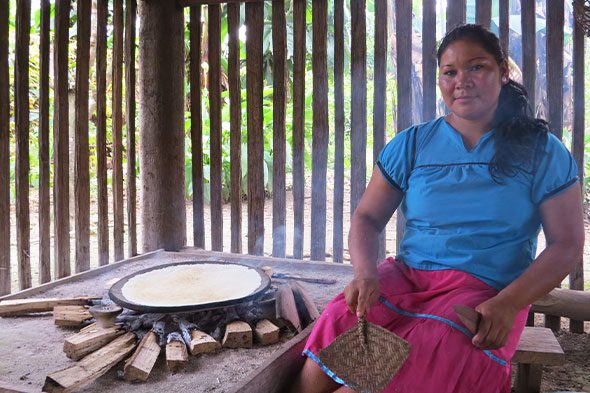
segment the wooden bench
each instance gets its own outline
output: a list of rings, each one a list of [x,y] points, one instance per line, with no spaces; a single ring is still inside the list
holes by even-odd
[[[551,329],[540,327],[525,327],[518,347],[512,362],[518,363],[515,387],[517,393],[538,393],[540,388],[543,365],[553,365],[562,363],[565,356],[561,347]],[[310,333],[313,325],[309,325],[305,330],[285,344],[268,360],[230,390],[231,393],[256,393],[263,391],[270,393],[277,393],[284,392],[301,368],[305,359],[301,356],[301,352]]]
[[[513,363],[517,363],[517,372],[514,386],[516,393],[538,393],[540,389],[543,365],[554,365],[563,363],[565,356],[561,347],[551,329],[540,327],[530,327],[526,326],[522,335],[516,352],[512,360]]]

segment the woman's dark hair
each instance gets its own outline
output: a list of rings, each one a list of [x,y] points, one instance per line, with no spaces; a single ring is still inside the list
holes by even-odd
[[[503,85],[500,92],[498,106],[495,113],[493,121],[495,140],[495,154],[490,163],[489,170],[494,181],[501,183],[500,176],[515,176],[519,168],[529,168],[534,171],[530,165],[534,165],[537,150],[546,140],[548,129],[548,123],[541,119],[535,118],[525,88],[514,80],[510,80],[507,84]],[[461,24],[452,29],[445,35],[438,48],[437,57],[439,65],[442,55],[449,45],[457,41],[469,41],[481,46],[484,50],[494,57],[500,66],[506,59],[499,40],[496,35],[480,25],[472,24]]]

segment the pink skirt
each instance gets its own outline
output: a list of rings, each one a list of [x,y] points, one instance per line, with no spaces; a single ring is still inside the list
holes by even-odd
[[[498,350],[483,350],[474,346],[471,341],[472,335],[457,317],[451,306],[458,304],[473,307],[498,294],[497,290],[480,280],[464,272],[453,270],[441,270],[429,271],[410,268],[401,262],[388,257],[379,267],[381,298],[368,312],[367,320],[384,327],[410,342],[412,347],[409,357],[384,391],[388,393],[398,392],[409,393],[511,393],[511,360],[526,322],[529,307],[519,311],[506,345]],[[358,318],[349,312],[342,293],[329,303],[314,327],[303,353],[319,364],[322,369],[338,383],[345,384],[343,380],[322,364],[318,357],[319,350],[326,347],[339,335],[356,325]]]

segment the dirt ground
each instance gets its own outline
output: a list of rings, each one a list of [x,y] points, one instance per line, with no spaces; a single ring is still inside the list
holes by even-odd
[[[566,360],[563,365],[547,367],[544,370],[542,392],[564,391],[581,392],[590,392],[590,321],[585,324],[585,335],[567,333],[568,319],[562,319],[562,329],[557,336],[566,354]],[[36,194],[31,192],[31,260],[33,283],[38,284],[38,257],[39,253],[38,220],[38,207],[35,202]],[[326,241],[326,261],[331,261],[333,213],[331,183],[328,181],[326,221],[327,236]],[[265,238],[264,247],[265,255],[270,256],[272,251],[272,200],[268,199],[265,208]],[[311,222],[311,191],[306,188],[305,209],[304,259],[309,259],[310,241],[309,223]],[[292,255],[293,245],[292,228],[293,230],[292,193],[287,191],[287,233],[286,244],[287,256]],[[97,267],[97,243],[96,239],[97,211],[96,203],[92,203],[91,211],[91,267]],[[16,237],[15,218],[13,209],[11,236],[12,234],[12,291],[18,291],[16,252]],[[230,251],[230,207],[227,203],[223,208],[224,222],[224,251]],[[388,255],[393,253],[396,238],[394,218],[386,229],[386,246]],[[586,280],[586,289],[590,288],[590,241],[586,241],[584,252],[584,273]],[[192,246],[192,204],[187,201],[187,245]],[[242,243],[247,249],[247,203],[242,204]],[[344,202],[344,239],[346,239],[350,216],[349,202],[346,198]],[[206,249],[210,248],[209,207],[205,207]],[[73,247],[75,235],[72,216],[71,237],[71,256],[75,255]],[[539,237],[538,250],[542,250],[545,243],[542,232]],[[590,240],[590,221],[586,219],[586,237]],[[138,227],[138,248],[141,253],[141,227]],[[543,322],[541,316],[537,316],[536,325],[542,326]],[[345,263],[349,263],[349,257],[345,246]],[[112,221],[109,228],[112,238]],[[125,256],[127,257],[127,244],[125,244]],[[113,256],[113,247],[111,243],[110,252]],[[351,195],[345,189],[345,196]],[[311,184],[310,178],[305,184]],[[567,286],[567,277],[563,284]],[[138,223],[140,218],[138,210]]]

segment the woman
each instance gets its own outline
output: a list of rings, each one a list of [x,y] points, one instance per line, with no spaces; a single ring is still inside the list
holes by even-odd
[[[524,87],[509,79],[507,63],[496,35],[477,25],[461,25],[446,34],[438,49],[439,87],[450,113],[436,120],[410,128],[398,134],[381,152],[369,184],[353,216],[349,238],[349,246],[355,279],[328,306],[315,326],[304,352],[308,357],[293,390],[301,392],[353,392],[318,360],[318,352],[338,336],[355,325],[361,316],[388,329],[409,341],[412,347],[411,355],[384,391],[417,393],[510,392],[510,363],[526,321],[529,305],[558,285],[582,257],[584,237],[580,189],[575,162],[560,141],[548,132],[547,122],[533,118]],[[377,268],[378,235],[399,205],[407,220],[398,256],[386,260]],[[455,303],[474,307],[482,316],[477,334],[471,336],[452,310]],[[548,246],[535,259],[536,239],[542,223]]]

